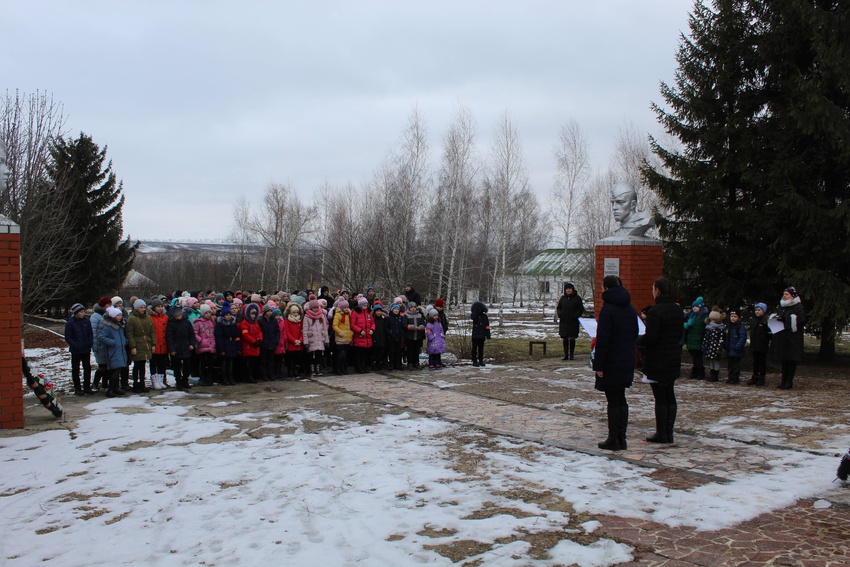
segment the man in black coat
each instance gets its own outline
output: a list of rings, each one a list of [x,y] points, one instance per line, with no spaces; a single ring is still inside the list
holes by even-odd
[[[615,451],[627,449],[626,434],[628,422],[629,410],[624,391],[633,384],[635,361],[634,343],[638,335],[637,312],[631,304],[631,296],[616,276],[606,276],[603,281],[604,290],[602,297],[604,304],[599,314],[593,368],[596,374],[595,388],[604,392],[607,400],[608,439],[598,444],[598,448]]]
[[[654,282],[652,292],[657,304],[648,310],[645,323],[646,327],[645,334],[638,338],[638,344],[643,354],[643,370],[650,381],[655,401],[656,433],[646,439],[652,443],[673,443],[673,430],[677,413],[677,405],[674,389],[675,380],[680,376],[682,353],[682,312],[680,306],[676,304],[672,296],[672,287],[668,279],[660,278]]]
[[[404,294],[406,298],[408,303],[412,302],[419,306],[423,305],[422,304],[422,299],[420,294],[413,286],[412,282],[406,282],[405,285],[405,290]]]
[[[579,319],[583,313],[584,309],[583,302],[572,283],[568,282],[564,285],[564,295],[561,297],[557,306],[557,316],[559,320],[559,335],[563,340],[564,352],[564,356],[563,360],[574,360],[574,354],[575,346],[579,333]]]

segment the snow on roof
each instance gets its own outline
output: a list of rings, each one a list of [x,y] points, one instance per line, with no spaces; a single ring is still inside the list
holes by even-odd
[[[565,249],[546,249],[522,264],[518,270],[522,275],[541,276],[557,276],[563,274],[575,275],[589,271],[590,267],[590,255],[594,252],[590,249],[567,249],[565,257]],[[565,259],[565,266],[562,273],[562,263]]]

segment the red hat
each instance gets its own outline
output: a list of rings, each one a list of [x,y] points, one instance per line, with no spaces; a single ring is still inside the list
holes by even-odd
[[[445,306],[445,302],[442,298],[438,298],[434,303],[434,306],[437,307],[443,307]]]
[[[111,306],[111,298],[107,297],[103,297],[98,301],[98,305],[102,307],[106,307],[107,305]]]

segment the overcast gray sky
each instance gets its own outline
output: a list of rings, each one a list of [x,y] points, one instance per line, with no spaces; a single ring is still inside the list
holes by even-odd
[[[107,144],[116,174],[124,181],[126,200],[124,215],[125,233],[140,239],[223,238],[230,230],[229,206],[241,193],[257,204],[269,182],[291,183],[308,202],[321,182],[362,185],[398,140],[414,105],[428,125],[433,165],[439,164],[441,138],[460,100],[472,110],[478,126],[479,153],[485,155],[497,120],[506,110],[520,133],[532,185],[542,200],[549,194],[554,170],[552,151],[560,125],[574,117],[590,141],[593,166],[607,166],[620,128],[630,119],[641,131],[660,132],[648,104],[660,100],[659,81],[672,82],[679,33],[686,31],[691,0],[435,1],[309,1],[298,2],[1,0],[0,5],[0,90],[47,91],[64,104],[70,134],[88,133],[100,145]]]

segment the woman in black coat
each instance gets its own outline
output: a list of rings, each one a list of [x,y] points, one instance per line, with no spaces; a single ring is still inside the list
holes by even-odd
[[[677,405],[674,389],[675,380],[680,376],[682,353],[682,313],[672,296],[672,286],[668,280],[661,278],[654,282],[652,292],[657,303],[648,310],[645,322],[646,327],[645,334],[638,338],[638,344],[643,354],[643,371],[650,381],[655,401],[656,433],[646,439],[652,443],[673,443],[673,430],[677,413]]]
[[[573,284],[568,282],[564,287],[564,295],[561,297],[557,306],[557,316],[559,320],[559,335],[563,340],[564,352],[564,356],[563,360],[574,360],[574,353],[576,341],[579,335],[579,320],[584,310],[583,301],[577,293]]]
[[[604,392],[607,400],[608,438],[598,444],[598,448],[615,451],[627,449],[626,434],[629,410],[624,390],[632,385],[635,365],[635,341],[638,335],[637,314],[631,303],[631,296],[616,276],[606,276],[603,281],[604,290],[602,297],[604,304],[599,313],[593,368],[596,374],[595,388]]]
[[[789,287],[784,290],[779,307],[777,307],[775,318],[784,323],[784,329],[774,335],[773,340],[772,351],[775,357],[781,360],[782,378],[779,389],[792,389],[798,363],[802,361],[804,349],[803,334],[806,317],[798,292],[794,287]]]

